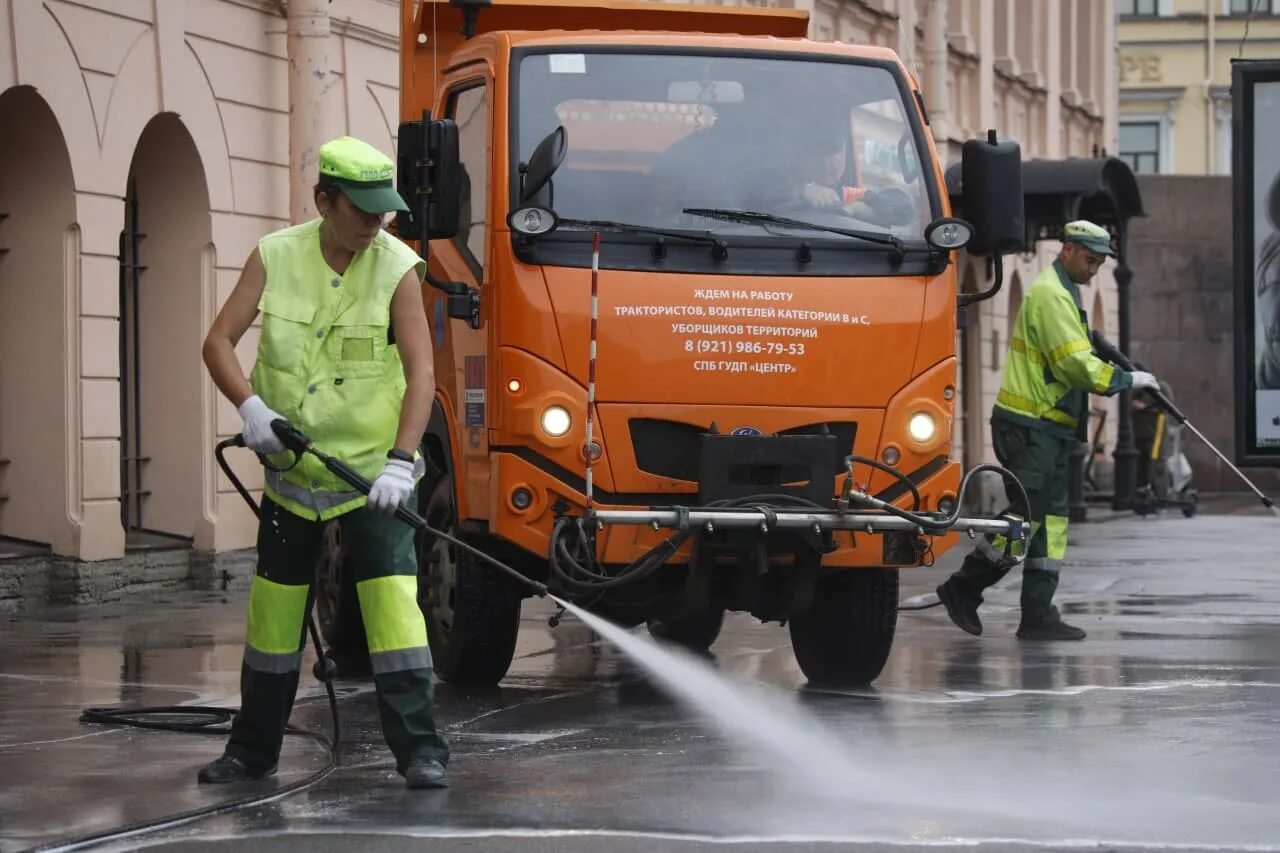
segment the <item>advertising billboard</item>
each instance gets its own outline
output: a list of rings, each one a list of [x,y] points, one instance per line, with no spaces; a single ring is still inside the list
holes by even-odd
[[[1234,291],[1235,295],[1236,459],[1238,464],[1280,466],[1280,60],[1235,61],[1232,66]]]

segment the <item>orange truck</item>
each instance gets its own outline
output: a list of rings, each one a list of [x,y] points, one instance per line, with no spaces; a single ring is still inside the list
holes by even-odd
[[[626,626],[644,624],[659,638],[703,650],[713,642],[729,609],[788,624],[798,664],[814,683],[868,683],[879,674],[891,649],[897,617],[899,568],[926,565],[966,534],[1023,534],[1013,517],[962,517],[962,471],[951,455],[956,383],[957,291],[952,252],[963,246],[995,255],[1021,238],[1018,146],[1004,140],[972,141],[964,146],[966,221],[952,217],[918,84],[890,49],[808,40],[804,11],[557,0],[403,0],[398,187],[411,209],[393,228],[430,260],[423,304],[432,329],[438,391],[422,450],[428,464],[418,508],[431,524],[482,548],[563,596]],[[444,540],[422,537],[419,592],[437,672],[448,681],[495,684],[511,666],[524,589]],[[332,561],[320,615],[339,652],[361,640],[358,612]]]

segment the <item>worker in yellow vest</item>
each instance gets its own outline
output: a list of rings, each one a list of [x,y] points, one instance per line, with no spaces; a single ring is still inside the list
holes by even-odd
[[[1093,354],[1087,315],[1083,310],[1078,286],[1089,283],[1113,251],[1109,232],[1092,222],[1079,220],[1065,224],[1060,256],[1034,280],[1018,310],[1000,388],[991,417],[994,450],[1002,466],[1010,470],[1023,486],[1029,499],[1031,531],[1022,573],[1021,618],[1016,637],[1028,640],[1081,640],[1086,632],[1063,621],[1052,603],[1067,545],[1067,464],[1071,442],[1086,439],[1088,393],[1111,395],[1125,389],[1158,389],[1156,377],[1144,371],[1128,372],[1105,362]],[[936,590],[951,619],[966,632],[979,636],[983,628],[977,612],[985,589],[1005,577],[1018,544],[998,537],[980,540],[960,569]],[[1012,489],[1006,489],[1011,504],[1018,505]]]
[[[341,459],[374,484],[367,499],[306,454],[289,470],[266,472],[257,539],[258,562],[251,589],[241,682],[242,704],[223,755],[199,771],[200,783],[222,783],[261,778],[274,772],[298,683],[306,614],[313,600],[312,582],[327,522],[338,519],[365,626],[384,735],[409,788],[447,786],[448,745],[434,722],[433,674],[424,618],[417,604],[417,561],[412,528],[393,517],[397,506],[412,499],[424,469],[417,447],[426,427],[434,392],[434,367],[420,289],[426,268],[420,256],[382,229],[387,212],[407,209],[392,184],[393,161],[372,146],[344,136],[321,146],[315,200],[319,218],[265,235],[248,258],[237,283],[207,335],[203,358],[217,387],[238,408],[247,445],[281,468],[293,461],[270,426],[277,419],[285,419],[310,437],[318,448]],[[263,317],[256,361],[247,380],[233,349],[260,311]]]

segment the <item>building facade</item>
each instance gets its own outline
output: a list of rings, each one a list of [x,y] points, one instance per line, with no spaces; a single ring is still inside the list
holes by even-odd
[[[1137,174],[1228,175],[1231,170],[1231,63],[1233,59],[1275,57],[1280,50],[1280,0],[1119,0],[1119,126],[1118,152]]]
[[[239,429],[239,417],[211,384],[200,358],[200,342],[258,237],[309,215],[307,181],[290,180],[291,170],[314,175],[314,141],[350,132],[393,154],[398,120],[398,2],[384,0],[0,0],[0,266],[0,552],[30,547],[84,560],[117,558],[129,548],[168,545],[220,551],[252,545],[254,519],[213,461],[212,447]],[[922,84],[937,144],[948,164],[959,159],[960,143],[991,128],[1020,142],[1024,158],[1090,157],[1097,149],[1116,150],[1116,8],[1113,0],[739,0],[735,5],[798,6],[809,10],[811,37],[893,46]],[[960,335],[962,412],[955,429],[957,452],[969,466],[992,458],[987,423],[1020,295],[1058,248],[1047,241],[1025,255],[1007,258],[1002,292],[970,310]],[[1095,324],[1110,329],[1116,314],[1114,282],[1106,270],[1085,297]],[[987,264],[961,255],[961,287],[974,292],[989,286]],[[250,489],[260,487],[260,470],[251,455],[234,449],[228,456]],[[257,335],[250,331],[238,348],[247,370],[254,356]]]
[[[321,138],[349,131],[392,153],[398,120],[398,4],[389,0],[312,0],[327,16],[301,16],[309,0],[291,0],[293,16],[276,0],[0,0],[0,249],[0,474],[0,536],[81,559],[118,558],[127,547],[167,543],[217,551],[251,544],[252,516],[213,463],[213,444],[238,430],[240,418],[210,382],[199,355],[203,337],[259,236],[290,222],[291,121],[307,119]],[[291,111],[291,58],[314,59],[323,56],[326,75],[309,75],[324,92],[316,108],[303,115]],[[233,450],[230,456],[251,485],[261,479],[252,455]],[[257,336],[249,333],[239,348],[249,362]]]

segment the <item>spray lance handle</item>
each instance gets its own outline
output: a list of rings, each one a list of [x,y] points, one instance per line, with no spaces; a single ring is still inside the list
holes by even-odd
[[[322,462],[329,471],[363,494],[368,495],[372,487],[372,483],[344,462],[334,457],[319,451],[307,435],[284,419],[278,419],[271,422],[271,427],[286,449],[300,456],[305,453],[310,453]],[[422,529],[427,526],[425,519],[402,504],[397,507],[395,517],[417,529]]]
[[[309,437],[283,419],[272,421],[271,427],[287,449],[300,456],[304,453],[309,453],[321,461],[329,471],[361,493],[367,496],[372,488],[372,483],[344,462],[317,449]],[[469,544],[461,541],[429,525],[425,519],[405,505],[401,504],[396,507],[395,517],[416,529],[447,540],[460,547],[522,584],[529,587],[540,597],[549,594],[546,585],[526,577],[513,568]]]
[[[1123,352],[1098,331],[1092,331],[1091,336],[1096,354],[1102,359],[1131,372],[1139,369]],[[1160,407],[1181,424],[1185,425],[1188,421],[1187,417],[1160,389],[1151,389],[1146,391]]]

